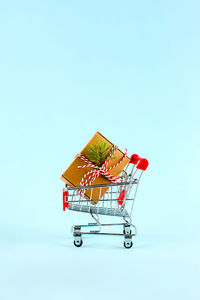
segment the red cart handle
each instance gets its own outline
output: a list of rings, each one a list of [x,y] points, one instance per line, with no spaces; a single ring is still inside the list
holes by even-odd
[[[136,168],[144,171],[146,170],[149,164],[147,159],[139,157],[140,156],[136,154],[132,154],[134,155],[131,155],[130,159],[130,163],[136,165],[137,165]]]
[[[68,207],[69,207],[68,198],[69,192],[64,189],[66,188],[63,188],[63,211],[65,211],[65,208]]]

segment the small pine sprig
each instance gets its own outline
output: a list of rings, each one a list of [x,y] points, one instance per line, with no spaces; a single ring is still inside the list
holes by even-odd
[[[116,157],[113,157],[109,158],[110,152],[111,154],[112,146],[108,146],[106,142],[101,141],[97,141],[96,143],[92,145],[88,148],[88,152],[86,157],[93,163],[98,166],[101,167],[106,160],[111,160],[115,158]]]

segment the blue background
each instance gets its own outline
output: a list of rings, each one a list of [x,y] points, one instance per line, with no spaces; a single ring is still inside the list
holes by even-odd
[[[119,299],[123,297],[137,299],[199,299],[200,252],[199,189],[199,93],[200,42],[199,1],[172,0],[160,1],[87,1],[0,1],[0,84],[0,98],[1,102],[0,117],[1,136],[0,159],[1,204],[0,213],[0,295],[2,300],[21,299],[100,299],[104,298]],[[139,232],[134,241],[134,248],[127,250],[123,248],[123,239],[116,237],[85,237],[82,248],[74,248],[70,229],[71,225],[90,221],[89,216],[68,211],[62,212],[62,183],[58,177],[97,130],[123,149],[127,146],[129,155],[136,153],[149,159],[150,165],[142,180],[134,209],[134,220]]]

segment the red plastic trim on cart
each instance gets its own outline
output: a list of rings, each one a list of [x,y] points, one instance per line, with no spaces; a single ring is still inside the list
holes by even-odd
[[[130,159],[130,163],[136,165],[137,165],[136,168],[144,171],[146,170],[149,164],[147,159],[139,157],[140,156],[136,154],[132,154],[134,155],[131,155]]]
[[[131,155],[130,159],[130,163],[133,164],[135,164],[136,165],[141,158],[138,156],[140,155],[134,154],[132,155]]]
[[[66,208],[69,207],[68,198],[69,192],[67,191],[65,191],[64,187],[63,189],[63,210],[64,212]]]
[[[136,167],[138,169],[145,171],[147,168],[149,164],[147,159],[143,158],[144,159],[141,159]]]
[[[122,205],[124,201],[123,202],[125,195],[125,189],[123,189],[119,195],[118,200],[119,201],[117,201],[119,205]]]

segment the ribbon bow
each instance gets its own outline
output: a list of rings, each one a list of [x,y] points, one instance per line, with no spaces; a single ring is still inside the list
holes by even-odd
[[[94,169],[92,170],[87,172],[82,178],[80,184],[80,186],[84,186],[91,185],[93,181],[101,175],[102,175],[112,182],[112,183],[116,183],[118,179],[118,178],[108,173],[108,171],[109,171],[119,165],[125,158],[127,154],[127,149],[125,149],[125,153],[123,157],[118,163],[107,169],[106,168],[110,160],[113,156],[115,152],[118,148],[119,147],[115,145],[114,144],[110,154],[105,161],[101,167],[95,165],[88,159],[83,155],[79,153],[75,156],[75,158],[78,157],[88,164],[82,166],[78,166],[79,169],[84,168],[91,167]],[[82,197],[84,194],[84,189],[83,189],[78,192],[81,194]]]

